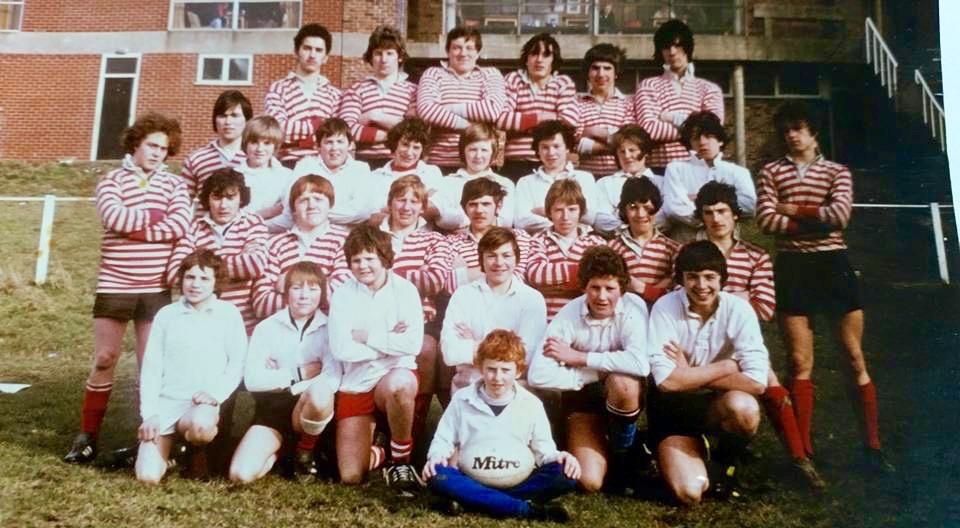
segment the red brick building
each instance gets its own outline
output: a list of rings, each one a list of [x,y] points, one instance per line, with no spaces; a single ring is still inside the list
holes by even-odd
[[[270,82],[285,75],[293,65],[292,39],[299,24],[320,22],[334,33],[334,45],[323,73],[342,88],[367,74],[361,58],[370,31],[379,24],[394,24],[407,32],[411,59],[407,69],[414,75],[443,56],[443,33],[457,23],[476,25],[484,31],[483,59],[508,71],[516,67],[521,45],[534,32],[549,30],[557,34],[566,60],[564,69],[585,86],[579,59],[591,45],[608,40],[627,49],[630,62],[618,82],[624,91],[632,91],[640,78],[657,73],[652,57],[652,33],[664,13],[686,19],[697,34],[695,57],[698,74],[719,83],[727,95],[728,125],[747,139],[741,148],[731,144],[727,150],[752,166],[764,155],[769,118],[780,98],[805,97],[830,105],[846,87],[840,82],[852,68],[863,70],[863,19],[884,8],[881,0],[798,0],[787,5],[759,0],[562,0],[535,3],[483,0],[295,0],[282,2],[259,0],[95,0],[0,0],[0,158],[39,161],[62,159],[109,159],[118,157],[117,135],[136,115],[152,109],[179,118],[185,131],[184,154],[211,138],[210,107],[223,89],[239,88],[253,101],[256,114],[262,111],[264,94]]]

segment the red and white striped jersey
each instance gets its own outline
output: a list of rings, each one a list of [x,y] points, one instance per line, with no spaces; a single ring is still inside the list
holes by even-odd
[[[241,211],[233,221],[225,226],[216,226],[208,215],[194,220],[185,236],[179,240],[168,263],[166,272],[168,285],[172,288],[176,287],[177,274],[183,260],[196,249],[210,249],[223,259],[227,280],[220,287],[220,299],[234,304],[241,313],[248,335],[252,333],[254,327],[258,321],[253,311],[251,300],[251,291],[253,280],[262,275],[266,267],[267,259],[267,229],[259,215]]]
[[[478,250],[479,239],[467,228],[447,237],[453,255],[458,256],[465,262],[468,268],[477,268],[481,265]],[[519,260],[514,271],[515,276],[521,280],[525,280],[531,248],[531,237],[524,230],[512,230],[515,236],[520,250]],[[456,269],[452,267],[446,280],[446,290],[450,295],[459,287],[469,282],[462,274],[458,274]]]
[[[546,301],[548,323],[567,302],[584,293],[577,284],[577,271],[581,257],[588,248],[599,245],[605,245],[606,241],[587,227],[580,225],[578,237],[567,247],[560,242],[561,237],[554,232],[552,228],[541,232],[532,237],[530,255],[527,262],[526,277],[528,283],[542,293]]]
[[[774,284],[774,273],[772,261],[768,253],[762,248],[746,241],[736,240],[734,244],[726,258],[728,277],[723,290],[729,292],[748,292],[750,303],[761,321],[769,321],[773,319],[776,303]]]
[[[218,140],[214,139],[210,143],[191,152],[184,161],[180,175],[186,183],[191,200],[197,199],[203,184],[212,173],[220,168],[229,167],[237,169],[245,162],[246,156],[242,149],[238,149],[232,155],[218,146]],[[199,206],[197,210],[205,208]]]
[[[495,123],[503,109],[505,101],[505,89],[503,75],[494,67],[478,67],[463,76],[456,75],[443,61],[440,66],[428,68],[420,78],[417,95],[417,114],[434,127],[433,134],[433,143],[427,157],[429,163],[443,167],[455,167],[460,165],[458,145],[460,134],[458,124],[462,127],[467,121]],[[464,104],[466,108],[466,119],[451,112],[447,105]]]
[[[542,89],[530,81],[526,70],[517,70],[505,76],[506,96],[504,108],[496,122],[497,127],[507,132],[507,139],[504,156],[507,161],[518,160],[539,161],[532,147],[531,129],[539,123],[538,112],[551,112],[556,114],[558,119],[575,128],[579,119],[579,108],[576,102],[576,87],[570,76],[554,73]]]
[[[615,88],[614,94],[601,104],[591,94],[583,94],[577,97],[577,104],[579,111],[579,122],[576,130],[578,138],[582,138],[585,128],[595,126],[610,126],[618,129],[625,125],[636,122],[631,99]],[[581,154],[577,169],[589,172],[596,178],[614,173],[618,170],[614,154],[589,155]]]
[[[414,284],[424,300],[433,298],[442,291],[451,268],[452,254],[450,244],[442,234],[422,227],[411,232],[402,239],[390,231],[388,225],[389,219],[385,219],[380,227],[384,231],[390,234],[394,248],[393,272]]]
[[[764,165],[757,186],[757,221],[764,233],[775,234],[779,251],[796,252],[816,252],[846,249],[842,231],[849,223],[852,211],[853,183],[850,171],[843,165],[827,160],[820,156],[807,167],[802,175],[799,167],[788,156]],[[797,217],[790,217],[776,212],[777,203],[794,204],[799,206]]]
[[[302,81],[293,71],[284,78],[273,82],[265,96],[265,113],[277,119],[283,131],[283,146],[277,157],[282,161],[298,160],[305,156],[313,153],[315,131],[324,120],[337,115],[342,95],[340,89],[334,86],[325,77],[320,76],[314,93],[309,96],[305,94]]]
[[[101,244],[101,256],[96,293],[153,293],[167,290],[164,274],[176,241],[186,233],[191,221],[191,202],[183,179],[160,168],[148,177],[133,165],[129,154],[121,167],[110,172],[97,184],[95,193],[97,213],[104,229]]]
[[[341,226],[332,223],[326,232],[309,241],[295,226],[291,231],[276,235],[269,240],[267,248],[267,260],[265,272],[253,283],[252,304],[256,316],[261,319],[267,318],[286,306],[285,297],[276,289],[280,280],[295,263],[302,261],[317,263],[328,278],[328,285],[331,290],[349,277],[349,271],[343,251],[343,245],[349,230]]]
[[[678,81],[677,76],[670,71],[666,71],[661,75],[644,79],[638,87],[634,96],[634,113],[639,124],[646,130],[657,145],[647,159],[646,165],[652,167],[664,167],[671,161],[688,158],[689,154],[688,149],[681,144],[678,126],[661,120],[661,115],[664,111],[689,115],[694,112],[709,111],[717,115],[722,123],[724,119],[724,106],[723,95],[719,86],[705,79],[694,77],[694,66],[690,64],[684,77]]]
[[[343,95],[338,116],[350,126],[353,137],[357,144],[356,157],[365,160],[391,158],[391,153],[383,142],[375,143],[374,138],[377,131],[382,129],[377,126],[360,124],[360,119],[363,114],[371,111],[378,110],[390,116],[402,117],[416,115],[416,104],[417,84],[407,80],[407,73],[400,72],[399,79],[386,86],[372,76],[353,84]]]
[[[663,288],[654,286],[672,277],[674,260],[680,248],[679,244],[658,231],[652,238],[645,243],[640,243],[629,234],[629,226],[620,229],[616,237],[609,241],[608,245],[623,257],[631,277],[639,278],[648,284],[641,296],[650,306],[660,297],[669,291],[670,287]]]

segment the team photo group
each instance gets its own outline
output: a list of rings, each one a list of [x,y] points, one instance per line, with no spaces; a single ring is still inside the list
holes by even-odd
[[[782,141],[782,154],[755,175],[725,158],[724,100],[719,86],[695,75],[693,32],[678,19],[657,28],[653,58],[663,74],[642,80],[633,95],[617,89],[627,51],[608,43],[595,44],[583,57],[584,94],[560,68],[561,47],[548,32],[531,37],[521,48],[517,69],[507,74],[477,63],[484,42],[476,27],[456,27],[445,36],[446,60],[426,69],[415,84],[404,71],[407,53],[401,32],[385,25],[373,31],[363,57],[371,74],[349,87],[335,87],[321,72],[333,44],[330,32],[319,24],[304,24],[293,40],[292,72],[271,84],[261,107],[233,89],[211,102],[214,139],[186,156],[177,175],[164,162],[180,150],[182,134],[176,115],[141,114],[119,139],[127,156],[96,185],[96,210],[103,229],[93,318],[94,360],[82,397],[79,433],[64,461],[79,464],[93,463],[129,321],[133,323],[139,378],[139,445],[129,453],[138,481],[157,485],[174,465],[192,477],[220,476],[242,486],[275,471],[306,484],[328,475],[345,485],[362,484],[376,471],[401,498],[430,492],[445,512],[563,521],[571,515],[558,498],[569,492],[629,493],[639,486],[660,487],[663,499],[693,506],[705,498],[748,500],[737,476],[764,415],[783,443],[799,484],[815,491],[828,486],[814,465],[814,324],[821,315],[851,367],[853,421],[860,426],[864,472],[895,472],[881,448],[876,392],[861,349],[864,319],[857,276],[849,262],[843,233],[851,217],[854,183],[847,167],[823,158],[819,146],[822,117],[817,108],[797,101],[783,104],[769,126]],[[787,354],[788,377],[775,374],[760,325],[776,323]],[[750,222],[776,239],[776,257],[739,235]],[[234,420],[237,394],[253,396],[253,420]],[[443,408],[438,424],[427,426],[431,408]],[[228,438],[235,425],[247,427],[238,443]]]

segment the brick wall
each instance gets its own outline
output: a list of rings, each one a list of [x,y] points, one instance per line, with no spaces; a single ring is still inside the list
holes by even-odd
[[[345,16],[344,27],[344,32],[359,32],[366,33],[371,31],[379,25],[397,26],[396,0],[346,0],[343,6]]]
[[[409,0],[408,9],[408,35],[410,40],[414,41],[435,42],[443,32],[443,0]]]

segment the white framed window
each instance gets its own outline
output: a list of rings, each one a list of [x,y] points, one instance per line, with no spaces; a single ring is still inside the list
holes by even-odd
[[[7,31],[20,31],[22,27],[22,22],[24,6],[24,0],[0,0],[0,32]]]
[[[253,55],[200,54],[198,58],[196,84],[207,85],[252,85],[253,63]]]
[[[171,0],[170,22],[169,26],[171,30],[252,30],[295,29],[300,27],[302,16],[302,0],[283,1],[247,0],[220,1],[215,0]]]

